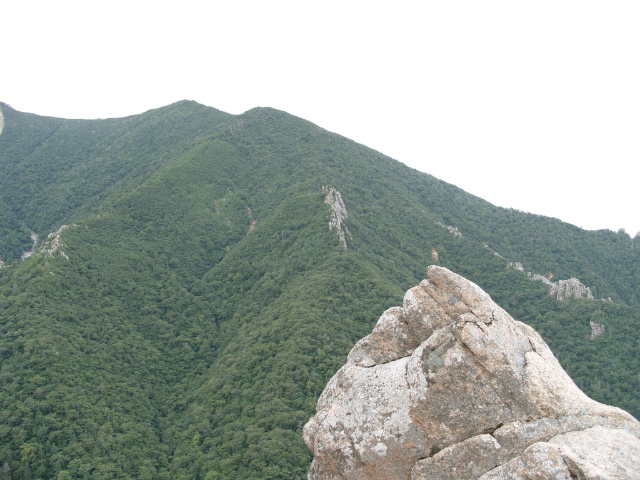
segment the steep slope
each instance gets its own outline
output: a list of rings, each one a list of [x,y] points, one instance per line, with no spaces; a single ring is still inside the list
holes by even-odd
[[[638,246],[627,236],[608,232],[585,232],[556,220],[497,208],[453,186],[413,170],[377,152],[280,111],[261,107],[235,117],[191,102],[182,102],[138,116],[101,121],[70,121],[23,114],[1,105],[6,118],[0,146],[0,208],[9,213],[1,225],[9,234],[2,248],[6,266],[0,270],[0,405],[0,461],[18,477],[65,478],[303,478],[312,459],[302,441],[302,424],[312,413],[318,396],[355,341],[369,331],[380,312],[401,300],[403,291],[422,280],[430,264],[439,263],[476,281],[515,316],[539,329],[579,385],[596,398],[640,412],[637,345],[640,320],[637,307]],[[580,278],[596,293],[628,304],[583,299],[559,302],[548,295],[548,286],[509,266],[509,262],[522,262],[528,271]],[[31,231],[39,235],[35,253],[22,262],[14,260],[31,245]],[[605,326],[605,333],[591,339],[590,320]],[[69,227],[48,239],[63,223]]]
[[[41,237],[61,225],[80,218],[109,200],[135,187],[190,146],[196,139],[211,132],[219,122],[229,119],[230,115],[192,102],[184,101],[139,115],[123,118],[100,120],[69,120],[22,113],[0,103],[6,124],[0,136],[0,206],[4,213],[2,222],[17,222],[24,226],[20,234],[22,251],[30,245],[28,231],[33,230]],[[20,253],[15,245],[15,238],[8,236],[0,239],[0,257],[6,262],[19,257]]]

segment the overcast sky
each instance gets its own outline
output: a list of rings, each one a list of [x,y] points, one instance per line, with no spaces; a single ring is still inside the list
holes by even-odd
[[[640,1],[452,0],[432,1],[208,1],[50,1],[4,2],[1,9],[0,99],[21,111],[68,118],[105,118],[135,114],[187,98],[237,115],[256,106],[270,106],[294,114],[359,142],[501,206],[555,217],[587,229],[624,229],[633,236],[640,228],[638,181],[640,165]]]

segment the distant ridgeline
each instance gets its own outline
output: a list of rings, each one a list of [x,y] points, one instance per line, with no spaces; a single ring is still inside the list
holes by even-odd
[[[138,115],[107,120],[69,120],[22,113],[0,103],[0,463],[6,478],[274,479],[306,477],[312,458],[302,439],[302,426],[313,415],[319,395],[357,340],[368,333],[382,312],[401,301],[404,291],[423,280],[430,265],[441,265],[478,284],[515,318],[537,329],[579,387],[596,400],[640,414],[640,238],[606,230],[589,232],[557,220],[494,206],[455,187],[287,113],[264,107],[235,116],[187,100]]]

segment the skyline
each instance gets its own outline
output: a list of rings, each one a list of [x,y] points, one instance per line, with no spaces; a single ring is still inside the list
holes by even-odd
[[[504,1],[447,4],[400,2],[391,7],[365,2],[306,4],[287,2],[200,5],[189,0],[176,7],[143,1],[85,4],[71,0],[56,3],[12,4],[7,7],[7,38],[17,39],[5,48],[0,86],[0,100],[23,112],[67,118],[102,118],[128,116],[188,98],[236,115],[259,105],[283,110],[365,145],[406,164],[455,185],[494,204],[560,219],[586,229],[625,229],[631,236],[640,231],[636,192],[640,118],[640,67],[636,61],[640,48],[640,7],[631,2],[602,5],[586,2],[539,2],[534,5],[517,5]]]

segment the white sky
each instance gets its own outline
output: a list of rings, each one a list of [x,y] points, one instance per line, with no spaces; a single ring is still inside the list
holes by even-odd
[[[187,98],[237,115],[255,106],[268,106],[284,110],[362,143],[499,205],[555,217],[587,229],[624,228],[633,236],[640,228],[638,184],[640,145],[640,1],[542,0],[343,1],[136,1],[47,1],[5,1],[0,9],[0,99],[21,111],[68,118],[101,118],[131,115]]]

